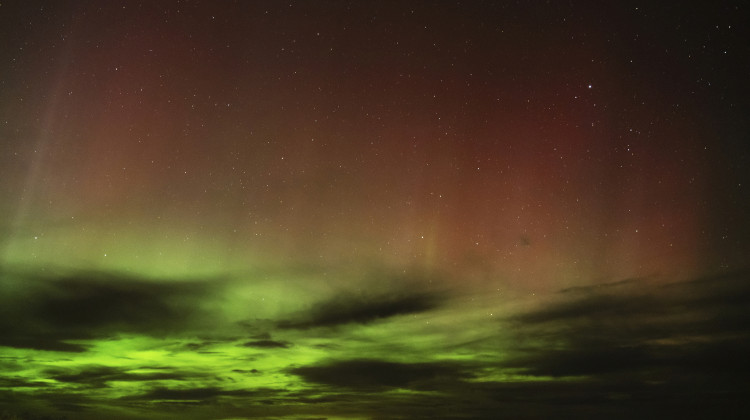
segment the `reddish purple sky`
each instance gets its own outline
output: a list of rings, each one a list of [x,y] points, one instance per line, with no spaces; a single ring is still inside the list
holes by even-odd
[[[689,275],[735,265],[747,247],[747,223],[739,217],[747,202],[742,183],[747,154],[737,154],[743,128],[743,98],[735,89],[737,65],[747,51],[738,41],[741,22],[718,6],[709,11],[717,21],[695,20],[703,9],[685,10],[674,16],[670,7],[531,5],[331,4],[126,4],[121,5],[17,6],[18,17],[6,36],[4,99],[3,194],[11,232],[42,231],[51,238],[50,224],[65,223],[64,230],[88,228],[116,236],[133,225],[165,235],[207,234],[230,260],[251,252],[286,260],[374,260],[461,272],[482,266],[487,277],[544,288],[641,275]]]

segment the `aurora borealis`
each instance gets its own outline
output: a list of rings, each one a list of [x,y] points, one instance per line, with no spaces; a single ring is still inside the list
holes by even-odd
[[[480,2],[365,1],[252,2],[167,1],[0,2],[0,378],[0,418],[136,419],[741,418],[748,414],[750,334],[750,249],[749,56],[746,4],[739,2]]]

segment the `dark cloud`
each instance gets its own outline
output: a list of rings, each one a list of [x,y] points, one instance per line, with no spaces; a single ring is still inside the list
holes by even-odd
[[[90,328],[115,326],[123,330],[150,330],[157,328],[155,324],[172,324],[189,315],[195,300],[208,290],[205,284],[184,282],[153,282],[140,279],[105,276],[77,276],[62,278],[49,283],[48,288],[34,309],[33,315],[55,327],[66,328],[70,326]],[[185,300],[194,301],[185,305]]]
[[[232,372],[246,374],[257,374],[261,372],[256,369],[252,369],[248,370],[244,369],[233,369]]]
[[[627,287],[634,285],[641,284],[644,279],[640,278],[630,278],[622,280],[606,283],[600,283],[592,285],[588,285],[571,287],[560,290],[560,293],[583,293],[600,292],[606,289],[621,288],[621,289]]]
[[[21,377],[4,377],[0,376],[0,388],[38,388],[50,386],[47,382],[44,382],[36,380],[31,380]]]
[[[361,391],[379,391],[384,389],[395,388],[432,389],[438,384],[447,382],[452,383],[465,379],[470,376],[458,364],[446,362],[442,363],[433,362],[429,363],[400,363],[378,360],[371,360],[366,359],[334,362],[322,365],[293,368],[288,371],[299,376],[308,382]]]
[[[200,350],[214,343],[210,342],[190,342],[192,343],[187,343],[182,346],[182,349],[188,351],[193,351],[200,352]]]
[[[107,386],[108,382],[115,381],[142,382],[162,380],[184,380],[195,378],[195,374],[183,372],[164,372],[142,373],[132,373],[126,369],[108,366],[91,366],[84,369],[75,370],[71,369],[66,370],[58,368],[48,370],[45,372],[48,378],[61,382],[72,383],[94,387],[99,387]]]
[[[82,393],[70,392],[61,392],[48,387],[27,393],[12,391],[8,392],[0,391],[0,411],[9,420],[40,420],[87,419],[102,418],[100,412],[91,416],[91,409],[96,403],[96,399]],[[45,402],[40,405],[40,401]]]
[[[350,361],[318,366],[299,368],[292,371],[314,385],[307,390],[288,395],[289,401],[313,407],[330,407],[338,413],[345,413],[350,410],[351,417],[363,417],[375,419],[488,419],[507,418],[512,419],[567,418],[650,419],[673,418],[695,419],[710,418],[744,418],[739,413],[750,413],[745,397],[746,386],[738,383],[721,387],[701,387],[692,382],[681,384],[679,379],[671,381],[647,381],[635,375],[614,380],[610,377],[564,378],[552,380],[541,378],[529,381],[522,379],[482,380],[469,374],[481,366],[442,364],[403,364],[380,361]]]
[[[0,293],[0,346],[52,351],[81,352],[86,350],[86,346],[68,341],[98,338],[122,332],[165,335],[180,331],[189,325],[193,325],[206,317],[206,312],[201,310],[200,301],[217,289],[216,282],[163,280],[96,272],[81,272],[56,276],[52,275],[37,275],[4,271],[0,273],[7,286]]]
[[[182,389],[172,389],[160,387],[139,396],[139,398],[149,400],[177,400],[186,401],[196,400],[201,401],[215,398],[223,393],[220,388],[213,387]]]
[[[436,293],[397,293],[395,294],[367,295],[363,294],[357,295],[346,294],[337,296],[314,306],[309,310],[298,314],[292,319],[279,322],[278,327],[289,329],[307,329],[319,327],[331,327],[353,323],[364,324],[391,317],[428,311],[437,308],[443,299]]]
[[[215,387],[177,388],[156,387],[144,393],[125,397],[122,399],[129,400],[160,402],[209,403],[214,403],[218,399],[223,397],[242,398],[249,398],[252,400],[256,398],[265,398],[277,392],[263,388],[255,389],[240,389],[234,390]]]
[[[634,381],[657,383],[688,383],[708,385],[726,390],[744,381],[750,371],[750,311],[750,278],[746,272],[741,272],[688,282],[665,285],[649,285],[644,282],[634,289],[622,290],[617,286],[582,290],[561,294],[562,300],[547,307],[514,317],[508,324],[509,330],[516,332],[517,346],[506,366],[532,375],[561,377],[578,376],[616,381]]]
[[[34,331],[19,331],[6,325],[0,325],[0,346],[23,349],[32,349],[37,350],[78,353],[85,352],[89,346],[79,344],[64,342],[65,339],[81,339],[90,338],[90,335],[84,332],[54,336],[57,334],[39,334]]]
[[[247,347],[262,348],[288,348],[290,343],[285,342],[270,340],[257,340],[255,341],[250,341],[243,344],[243,346]]]

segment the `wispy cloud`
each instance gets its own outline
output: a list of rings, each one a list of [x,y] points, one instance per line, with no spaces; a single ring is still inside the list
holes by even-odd
[[[402,293],[380,294],[342,294],[317,304],[306,311],[300,312],[290,319],[279,321],[278,327],[284,329],[307,329],[321,327],[333,327],[348,324],[365,324],[391,317],[429,311],[437,308],[441,303],[443,299],[441,295],[435,293],[419,292],[404,292]]]
[[[167,371],[160,371],[145,373],[134,373],[127,369],[101,365],[99,366],[89,366],[82,369],[78,368],[68,369],[59,368],[49,369],[44,373],[48,379],[66,383],[73,383],[93,387],[100,388],[104,386],[109,386],[109,382],[116,381],[139,382],[144,382],[168,380],[179,381],[198,378],[200,376],[189,372]]]
[[[243,344],[243,346],[247,347],[262,348],[287,348],[291,345],[286,342],[270,340],[257,340],[253,341],[250,341]]]
[[[147,392],[133,397],[140,400],[153,401],[167,401],[176,402],[180,401],[187,402],[206,402],[221,397],[252,397],[264,394],[260,391],[244,390],[228,390],[217,387],[203,387],[178,389],[162,387],[157,387]]]
[[[354,360],[336,361],[317,365],[294,368],[288,371],[299,376],[308,382],[362,391],[375,391],[392,388],[431,389],[441,382],[454,382],[462,380],[470,376],[458,363],[450,362],[400,363],[378,360]]]

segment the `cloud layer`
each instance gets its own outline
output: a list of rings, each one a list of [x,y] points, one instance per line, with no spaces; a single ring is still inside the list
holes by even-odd
[[[152,411],[196,419],[222,412],[226,418],[312,417],[425,418],[514,418],[564,417],[651,418],[695,418],[750,413],[745,396],[748,380],[750,278],[745,271],[679,283],[665,284],[643,279],[564,290],[523,311],[481,321],[450,311],[469,299],[453,300],[439,294],[409,292],[322,296],[305,310],[279,313],[279,318],[260,322],[266,332],[237,336],[219,333],[234,326],[214,322],[214,338],[205,335],[206,304],[227,284],[190,281],[179,283],[102,274],[15,277],[8,285],[24,284],[28,287],[3,289],[2,347],[31,352],[37,359],[49,353],[49,361],[33,366],[19,353],[0,359],[5,374],[0,375],[0,406],[23,407],[42,413],[63,413],[87,420],[106,413],[113,418],[149,418]],[[96,352],[92,346],[122,346],[123,350]],[[466,330],[474,331],[473,340],[455,341]],[[437,330],[421,320],[432,318],[443,321]]]

